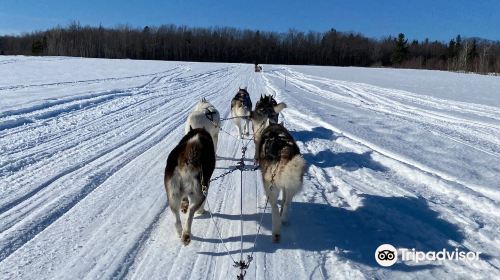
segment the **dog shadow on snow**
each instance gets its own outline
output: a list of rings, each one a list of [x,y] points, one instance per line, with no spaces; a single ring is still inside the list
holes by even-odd
[[[323,168],[334,167],[338,166],[347,171],[353,171],[362,168],[368,168],[377,171],[383,172],[387,170],[384,166],[373,160],[371,156],[371,152],[366,152],[361,154],[353,152],[343,152],[335,153],[330,150],[324,150],[315,154],[311,153],[307,153],[303,154],[305,160],[310,164]],[[308,142],[315,139],[336,140],[338,137],[333,131],[322,127],[315,127],[311,130],[295,131],[290,132],[297,141]]]
[[[290,132],[296,141],[308,142],[315,139],[334,140],[338,138],[334,133],[332,130],[322,127],[315,127],[311,129],[313,130],[290,131]]]
[[[282,227],[281,233],[282,241],[277,244],[272,243],[270,234],[271,224],[271,218],[269,207],[263,219],[264,233],[260,233],[258,237],[256,247],[250,247],[255,237],[255,228],[246,226],[246,230],[252,233],[243,236],[247,253],[254,252],[274,253],[278,250],[300,250],[316,252],[323,251],[336,251],[341,258],[376,268],[383,268],[376,263],[374,257],[376,248],[382,244],[390,244],[397,248],[414,248],[419,251],[439,251],[445,248],[451,252],[456,248],[448,244],[452,240],[460,244],[464,239],[464,235],[460,232],[458,227],[440,218],[438,212],[431,210],[425,199],[410,197],[386,197],[370,195],[363,195],[362,205],[354,210],[322,204],[302,202],[293,202],[290,217],[290,224]],[[434,264],[414,265],[409,265],[399,262],[388,269],[403,271],[414,271],[434,268]],[[209,238],[194,236],[193,240],[201,242],[218,243],[221,241],[216,236]],[[240,215],[213,214],[218,219],[240,220]],[[258,222],[260,215],[244,215],[244,220]],[[222,250],[218,252],[198,252],[202,254],[217,256],[223,256],[227,253]],[[226,242],[239,242],[241,236],[238,235],[222,239]],[[231,252],[237,254],[240,250],[235,250]]]
[[[334,167],[338,166],[347,171],[352,171],[363,168],[367,168],[376,171],[384,172],[388,169],[381,164],[373,160],[371,156],[371,151],[366,152],[361,154],[353,152],[342,152],[336,153],[330,150],[324,150],[315,154],[307,153],[303,155],[304,159],[310,164],[322,168]]]

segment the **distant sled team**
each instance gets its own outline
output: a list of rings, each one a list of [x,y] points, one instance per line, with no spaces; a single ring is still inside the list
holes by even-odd
[[[271,206],[272,216],[272,242],[279,242],[281,234],[281,223],[286,224],[288,220],[288,213],[293,196],[301,190],[305,168],[305,162],[295,141],[289,132],[282,124],[278,124],[279,113],[286,107],[286,103],[279,103],[270,95],[261,96],[253,111],[249,93],[246,88],[239,88],[231,103],[231,117],[237,129],[239,139],[249,135],[249,124],[252,123],[255,152],[254,161],[259,164],[261,170],[264,190]],[[209,186],[211,177],[215,168],[218,137],[221,124],[220,114],[215,107],[203,98],[189,115],[185,125],[185,135],[174,149],[169,154],[165,170],[164,183],[169,206],[175,217],[175,229],[184,245],[189,245],[191,238],[191,226],[195,212],[203,213],[206,196]],[[187,213],[187,219],[183,228],[179,212]],[[281,210],[278,207],[278,198],[281,192],[282,198]]]

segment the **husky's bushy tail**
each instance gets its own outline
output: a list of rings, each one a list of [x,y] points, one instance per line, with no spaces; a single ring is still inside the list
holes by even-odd
[[[302,155],[299,154],[294,156],[291,160],[287,162],[282,171],[279,175],[281,177],[277,179],[281,181],[284,188],[287,193],[287,200],[290,195],[290,199],[302,189],[303,180],[303,176],[305,169],[306,163]]]

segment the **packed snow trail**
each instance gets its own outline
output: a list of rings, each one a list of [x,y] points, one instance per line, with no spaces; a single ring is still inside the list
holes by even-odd
[[[197,101],[204,97],[218,108],[222,117],[229,117],[230,101],[239,86],[248,86],[254,105],[261,94],[273,94],[288,105],[281,117],[296,139],[309,166],[304,179],[304,190],[293,200],[290,225],[283,227],[281,244],[272,244],[270,234],[271,220],[268,208],[256,246],[252,247],[257,226],[265,202],[259,172],[244,172],[244,253],[256,252],[245,279],[492,278],[499,273],[500,243],[499,239],[500,109],[493,106],[448,100],[399,89],[337,79],[329,71],[336,68],[323,67],[320,75],[306,67],[264,66],[264,73],[254,73],[252,65],[35,57],[1,57],[0,63],[0,130],[0,279],[146,278],[157,279],[232,279],[238,273],[220,242],[215,227],[208,214],[194,217],[192,243],[184,248],[175,233],[173,216],[168,208],[163,186],[163,172],[168,154],[182,136],[185,119]],[[237,171],[211,184],[208,198],[214,218],[233,257],[239,259],[240,175]],[[482,259],[473,262],[453,261],[414,263],[399,262],[390,268],[380,267],[374,260],[375,248],[384,243],[425,251],[446,249],[482,252]],[[240,158],[242,145],[231,122],[226,120],[220,133],[215,176],[224,172]],[[255,149],[250,143],[246,163],[250,164]],[[31,72],[34,66],[41,69],[34,77]]]

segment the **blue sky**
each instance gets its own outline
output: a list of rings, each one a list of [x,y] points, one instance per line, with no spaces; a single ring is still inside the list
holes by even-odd
[[[212,26],[226,26],[273,31],[287,31],[290,27],[303,31],[325,31],[332,28],[342,31],[353,31],[362,33],[369,37],[378,38],[387,35],[393,35],[403,32],[411,39],[422,39],[427,38],[446,41],[458,34],[467,37],[479,37],[496,40],[500,40],[500,0],[492,0],[467,1],[461,0],[421,0],[413,1],[397,0],[309,1],[259,0],[233,1],[223,0],[184,1],[120,0],[86,0],[77,1],[67,0],[0,0],[0,34],[14,34],[36,30],[42,30],[59,24],[66,25],[74,19],[85,25],[101,25],[110,27],[120,24],[128,24],[135,27],[148,25],[173,24],[201,27]]]

